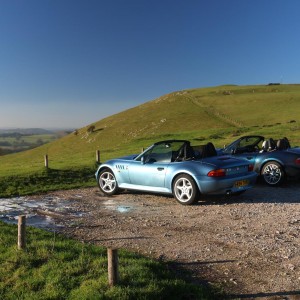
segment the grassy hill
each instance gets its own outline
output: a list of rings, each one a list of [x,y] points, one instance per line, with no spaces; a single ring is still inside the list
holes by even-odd
[[[95,150],[101,150],[101,161],[124,154],[137,153],[144,147],[150,146],[152,142],[164,139],[181,138],[192,140],[192,144],[200,144],[211,140],[216,146],[220,147],[241,135],[248,134],[259,134],[276,138],[287,136],[290,140],[292,145],[300,145],[300,119],[299,115],[300,107],[300,85],[272,85],[240,86],[228,85],[208,88],[194,89],[175,92],[101,120],[78,130],[71,134],[58,140],[29,151],[0,157],[0,196],[12,194],[22,194],[28,191],[41,191],[54,188],[63,188],[95,184],[93,177],[95,169]],[[49,157],[49,170],[45,170],[43,160],[46,153]],[[92,133],[88,130],[91,125],[95,126]]]

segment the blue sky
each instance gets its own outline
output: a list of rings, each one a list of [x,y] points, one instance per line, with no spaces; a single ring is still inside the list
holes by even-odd
[[[79,128],[118,112],[140,104],[177,90],[226,84],[266,84],[270,82],[300,83],[300,1],[294,0],[115,0],[0,0],[0,127],[70,127]]]

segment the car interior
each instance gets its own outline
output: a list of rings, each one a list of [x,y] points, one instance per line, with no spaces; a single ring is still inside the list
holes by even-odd
[[[178,152],[178,154],[175,150],[173,154],[172,152],[172,161],[176,162],[181,161],[193,160],[202,159],[208,157],[217,156],[217,152],[214,146],[211,142],[210,142],[205,145],[191,146],[190,144],[186,143],[184,144]]]
[[[176,150],[172,149],[171,144],[166,144],[165,148],[159,146],[153,150],[148,153],[144,155],[144,159],[145,163],[153,163],[157,162],[161,163],[178,162],[192,160],[197,160],[202,159],[208,157],[217,156],[217,152],[213,144],[210,142],[205,145],[191,146],[189,142],[185,142]],[[165,151],[168,149],[170,151]]]
[[[277,150],[285,150],[291,148],[289,141],[285,136],[284,138],[276,140],[270,138],[263,141],[260,153],[265,152],[269,152]]]
[[[256,145],[247,145],[247,146],[236,149],[237,150],[236,153],[251,152],[256,152],[258,151],[259,153],[270,152],[277,150],[285,150],[289,148],[291,148],[289,141],[285,136],[284,138],[276,140],[272,139],[274,138],[265,139],[262,143],[260,148],[258,144]]]

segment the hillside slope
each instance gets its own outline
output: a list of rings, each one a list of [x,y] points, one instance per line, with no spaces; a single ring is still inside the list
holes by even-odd
[[[299,135],[300,85],[289,85],[261,86],[223,86],[188,90],[171,93],[154,100],[106,118],[92,124],[95,128],[92,133],[88,131],[89,126],[82,128],[71,134],[58,140],[35,149],[21,153],[0,157],[0,176],[34,172],[43,168],[43,156],[48,153],[50,168],[56,169],[69,169],[75,167],[93,166],[95,160],[95,151],[99,149],[103,160],[119,155],[139,152],[142,147],[147,147],[154,141],[173,138],[184,138],[189,139],[198,144],[210,140],[220,147],[237,136],[247,133],[268,134],[287,135],[295,145],[300,143]]]

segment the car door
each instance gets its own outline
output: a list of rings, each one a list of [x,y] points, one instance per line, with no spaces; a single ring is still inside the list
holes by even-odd
[[[145,163],[138,161],[136,161],[130,165],[128,171],[131,184],[144,186],[159,187],[164,187],[165,185],[165,177],[168,166],[169,163],[159,162],[145,162]]]
[[[160,188],[165,187],[165,178],[167,170],[171,162],[172,154],[172,143],[163,142],[154,145],[154,147],[145,152],[145,153],[132,163],[130,165],[128,171],[131,184],[152,187],[158,187]]]
[[[258,156],[259,152],[249,152],[245,151],[247,152],[239,153],[234,154],[235,157],[247,159],[252,165],[255,165],[257,154]]]

